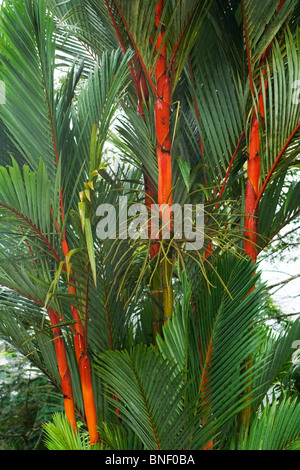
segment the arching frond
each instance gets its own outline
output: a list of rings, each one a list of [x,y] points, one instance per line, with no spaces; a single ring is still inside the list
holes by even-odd
[[[251,427],[251,431],[247,434],[245,438],[240,438],[238,445],[237,450],[299,450],[300,446],[299,426],[300,412],[300,404],[296,397],[292,398],[286,398],[282,401],[278,403],[274,402],[263,407],[261,413],[257,415]]]

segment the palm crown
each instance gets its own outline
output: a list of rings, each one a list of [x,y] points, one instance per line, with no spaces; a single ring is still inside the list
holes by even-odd
[[[257,256],[279,231],[299,214],[299,182],[288,186],[286,181],[298,158],[300,107],[293,87],[300,73],[298,7],[295,1],[218,0],[107,0],[99,1],[11,0],[1,7],[1,33],[0,78],[6,86],[6,103],[1,107],[0,225],[1,335],[37,365],[63,392],[67,422],[55,416],[55,425],[47,425],[48,448],[85,448],[90,446],[77,430],[78,418],[87,424],[90,444],[115,449],[202,449],[206,448],[271,449],[297,448],[299,444],[299,397],[287,395],[277,398],[270,395],[274,381],[293,353],[292,344],[299,337],[300,325],[297,319],[277,338],[262,321],[267,297],[257,274]],[[205,230],[204,249],[188,252],[185,239],[135,240],[117,235],[115,239],[100,240],[97,236],[97,208],[102,204],[118,205],[119,197],[126,197],[129,205],[138,202],[165,204],[204,204]],[[58,90],[55,84],[55,70],[58,63],[66,72]],[[117,155],[114,165],[109,149]],[[172,228],[172,219],[164,221]]]

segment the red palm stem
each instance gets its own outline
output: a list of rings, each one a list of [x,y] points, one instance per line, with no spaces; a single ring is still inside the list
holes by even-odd
[[[68,364],[66,352],[65,343],[62,334],[61,328],[57,326],[59,323],[60,319],[56,312],[49,308],[48,311],[49,316],[52,327],[53,335],[59,373],[61,381],[62,391],[64,399],[64,404],[66,416],[68,420],[74,431],[78,430],[76,422],[74,401],[71,378],[70,370]]]

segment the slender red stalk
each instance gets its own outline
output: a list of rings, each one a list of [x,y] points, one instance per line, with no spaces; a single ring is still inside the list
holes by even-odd
[[[77,309],[71,305],[72,318],[75,320],[74,345],[81,381],[85,413],[88,428],[89,432],[91,445],[93,445],[100,440],[99,439],[97,428],[97,421],[95,404],[91,376],[90,364],[87,352],[87,338],[83,328],[81,317]],[[68,244],[66,238],[66,232],[64,231],[62,246],[65,258],[69,252]],[[76,288],[72,285],[68,285],[68,292],[73,295],[77,294]],[[71,270],[69,275],[73,276],[73,271]],[[86,312],[86,321],[87,319],[87,310]],[[70,284],[74,284],[73,280]]]
[[[74,344],[77,361],[80,374],[82,389],[85,413],[88,428],[90,437],[90,441],[92,445],[99,441],[97,426],[96,410],[93,391],[92,387],[91,374],[89,360],[87,353],[87,332],[84,332],[81,317],[77,309],[72,304],[71,307],[72,317],[75,322]],[[61,244],[65,258],[69,253],[69,248],[66,237],[66,230],[64,229]],[[77,293],[72,278],[68,287],[68,292],[76,297]],[[62,223],[64,220],[64,211],[63,200],[61,196],[61,211]],[[87,315],[88,297],[86,300],[86,329],[87,327]],[[74,275],[72,268],[70,271],[70,276]],[[57,222],[56,223],[57,230],[59,228]]]
[[[71,306],[72,317],[75,322],[75,331],[74,340],[75,352],[78,364],[80,374],[82,389],[85,412],[90,438],[90,441],[92,445],[99,441],[98,431],[96,427],[97,425],[96,411],[93,392],[90,369],[89,359],[87,355],[87,342],[86,342],[80,315],[77,309],[73,306]],[[45,87],[53,140],[56,165],[58,166],[59,161],[55,134],[51,109],[50,103],[47,91],[46,82],[44,76]],[[65,258],[69,253],[69,248],[66,235],[66,228],[63,228],[62,247]],[[64,205],[62,188],[60,188],[61,218],[63,225],[64,223]],[[76,296],[76,288],[69,285],[68,288],[68,292]],[[74,274],[71,270],[70,275]]]
[[[161,450],[161,446],[160,446],[158,438],[153,421],[152,416],[149,409],[146,397],[145,397],[143,389],[140,382],[139,378],[136,373],[136,378],[144,403],[146,409],[148,414],[149,420],[150,421],[154,437],[156,442],[157,448],[157,450]]]
[[[228,168],[225,177],[219,194],[219,198],[221,198],[223,194],[232,166],[241,143],[245,133],[244,130],[243,130],[233,154]],[[210,241],[207,246],[205,252],[205,259],[208,259],[211,255],[213,251],[213,245],[212,241]],[[216,209],[218,209],[219,205],[220,204],[216,204]],[[209,219],[209,216],[208,216],[205,223],[207,223]]]
[[[256,202],[259,190],[260,172],[260,164],[259,143],[260,145],[259,136],[259,123],[256,115],[253,120],[250,138],[250,147],[248,161],[248,180],[246,185],[245,202],[245,232],[244,251],[255,263],[257,258],[257,215]]]
[[[235,159],[239,148],[245,133],[245,131],[243,130],[240,137],[236,147],[233,154],[224,179],[219,195],[219,199],[222,197],[228,178]],[[220,204],[216,204],[216,209],[218,209],[219,205]],[[209,219],[209,217],[207,217],[206,222],[207,223]]]
[[[84,405],[86,419],[89,432],[91,446],[99,442],[99,437],[97,429],[97,416],[93,388],[91,376],[91,372],[90,361],[87,353],[83,353],[79,359],[78,363],[81,380]]]
[[[260,166],[260,126],[264,126],[265,115],[263,97],[263,87],[266,91],[268,84],[266,77],[266,69],[263,71],[264,83],[260,83],[260,90],[258,98],[258,109],[253,111],[252,123],[250,137],[248,163],[247,167],[248,173],[248,179],[246,184],[245,201],[245,233],[244,250],[245,254],[249,256],[253,263],[257,262],[258,251],[257,247],[258,211],[258,205],[261,191],[260,184],[261,171]],[[252,73],[252,69],[245,16],[244,3],[242,0],[243,17],[244,29],[247,53],[250,84],[253,100],[254,98],[254,87]],[[244,433],[251,414],[251,404],[245,407],[240,414],[239,419],[243,427]],[[273,44],[270,44],[261,57],[261,66],[265,66],[266,60]],[[243,372],[252,366],[252,359],[250,356],[243,365]],[[249,383],[246,388],[245,393],[251,392],[251,384]],[[281,1],[276,13],[278,13],[285,1]],[[264,188],[268,181],[264,181]],[[249,293],[255,289],[254,285]],[[258,115],[260,112],[260,118]]]
[[[147,101],[149,94],[147,85],[145,71],[144,73],[142,62],[137,65],[137,69],[140,65],[141,70],[136,75],[134,71],[133,67],[131,63],[129,63],[130,72],[135,86],[138,97],[138,111],[144,121],[145,119],[143,105],[144,100]],[[143,168],[143,173],[145,189],[145,204],[150,212],[151,204],[156,203],[157,195],[152,182],[144,167]],[[104,0],[107,8],[115,30],[121,47],[124,54],[126,53],[126,48],[112,11],[110,6],[108,0]],[[159,244],[154,244],[150,252],[150,256],[151,260],[158,252],[159,250]],[[121,17],[123,21],[125,27],[130,38],[133,38],[129,33],[123,14]],[[149,218],[149,236],[151,233],[151,218]],[[136,57],[140,60],[140,55],[136,52]],[[118,11],[121,16],[121,13],[117,5]]]
[[[51,309],[47,309],[52,327],[58,367],[61,383],[64,400],[64,404],[66,416],[68,420],[74,431],[78,430],[76,422],[74,400],[72,387],[70,370],[68,364],[64,340],[62,334],[61,328],[57,326],[60,320],[56,312]]]
[[[99,437],[97,429],[97,419],[95,403],[91,377],[90,361],[87,352],[87,339],[85,335],[80,315],[77,309],[71,305],[72,318],[75,322],[74,346],[80,374],[86,420],[89,432],[91,445],[93,445],[99,441]],[[64,236],[62,243],[63,252],[65,257],[69,254],[69,247],[66,238]],[[73,295],[77,295],[77,291],[74,285],[74,281],[71,279],[71,283],[68,287],[68,292]],[[70,269],[70,275],[73,276],[73,271]]]
[[[149,214],[148,221],[148,235],[151,240],[152,227],[151,214],[151,205],[157,203],[157,192],[155,191],[153,182],[144,165],[143,166],[143,173],[145,192],[145,204],[147,208]],[[145,123],[144,107],[144,103],[148,103],[147,102],[149,98],[149,93],[148,89],[145,74],[141,68],[137,63],[137,70],[139,69],[138,73],[137,71],[136,89],[138,97],[138,111]],[[150,253],[150,259],[153,259],[155,255],[157,255],[159,251],[159,243],[154,243],[151,248]]]
[[[61,321],[65,321],[59,314],[52,309],[47,309],[52,327],[56,328],[54,333],[55,341],[55,346],[56,352],[59,371],[61,379],[62,391],[64,396],[64,400],[66,415],[70,423],[75,430],[76,420],[74,426],[74,420],[73,411],[74,401],[72,404],[72,399],[73,395],[70,375],[68,371],[68,366],[66,356],[65,346],[62,338],[60,328],[55,326]],[[42,307],[44,307],[44,303],[16,289],[10,288],[12,290],[23,296],[36,303]],[[45,375],[46,373],[53,382],[53,378],[49,376],[48,372],[45,370]],[[78,411],[76,412],[80,415]]]
[[[155,24],[160,30],[155,48],[159,55],[155,71],[156,88],[157,92],[155,107],[155,123],[157,143],[157,155],[159,175],[158,178],[158,205],[172,204],[172,178],[171,155],[170,120],[170,108],[171,92],[169,76],[167,72],[166,51],[166,44],[164,40],[164,25],[160,25],[164,4],[164,0],[158,0],[155,16]],[[170,218],[167,210],[163,215],[163,223],[166,223],[171,228]]]
[[[97,58],[95,56],[88,48],[81,40],[78,40],[79,42],[84,48],[96,63],[97,63]]]
[[[164,0],[158,0],[155,13],[155,24],[158,34],[155,50],[158,55],[158,59],[155,69],[156,97],[155,106],[155,124],[157,147],[158,177],[158,202],[162,216],[162,223],[171,233],[172,229],[171,208],[173,198],[172,195],[172,172],[171,149],[170,126],[171,88],[170,79],[167,67],[167,51],[165,37],[165,26],[161,23],[164,6]],[[163,291],[164,319],[165,325],[172,318],[173,310],[173,297],[172,278],[173,262],[171,258],[164,258],[162,261],[162,283]]]
[[[135,70],[131,62],[128,63],[133,82],[138,96],[138,103],[137,107],[140,115],[145,123],[144,107],[144,103],[147,103],[149,96],[149,92],[145,74],[142,66],[139,62],[139,57],[136,52],[135,59]],[[144,164],[142,167],[145,191],[145,204],[148,210],[149,214],[151,214],[151,205],[157,201],[157,195],[153,183],[144,166]],[[124,55],[126,52],[126,48],[112,11],[109,4],[108,0],[104,0],[106,5],[119,41],[121,47]],[[110,349],[113,350],[113,345],[108,300],[104,270],[103,271],[103,279],[106,304],[107,319],[110,345]],[[150,259],[153,259],[155,255],[159,253],[159,244],[156,243],[152,245],[150,252]],[[148,235],[151,239],[152,227],[151,217],[148,217]],[[120,401],[113,391],[112,395],[116,402]],[[119,408],[116,406],[116,415],[119,419]],[[123,21],[125,25],[124,18]]]
[[[282,150],[275,161],[261,189],[260,186],[260,178],[261,174],[260,165],[260,125],[259,118],[254,109],[250,138],[248,164],[248,180],[246,185],[245,202],[245,234],[244,251],[255,263],[257,259],[257,242],[258,208],[259,201],[278,162],[293,136],[299,128],[300,124],[297,127],[286,143]],[[254,97],[254,87],[253,83],[251,62],[245,16],[244,6],[244,2],[242,1],[244,28],[248,62],[248,66],[250,81],[250,87]],[[264,120],[265,116],[263,100],[263,87],[266,91],[268,84],[267,78],[262,85],[262,82],[258,100],[258,110],[262,119],[261,124],[264,125]],[[261,66],[264,66],[273,44],[271,43],[264,52],[261,59]],[[277,15],[284,3],[284,0],[280,0],[276,13]],[[264,77],[267,70],[263,70]]]
[[[77,426],[75,414],[75,409],[73,393],[70,370],[68,365],[65,344],[62,334],[61,327],[56,326],[61,320],[59,315],[52,309],[47,309],[52,329],[52,333],[53,332],[56,356],[61,382],[62,391],[64,399],[64,405],[66,416],[70,425],[72,426],[74,431],[77,431]],[[34,256],[32,249],[29,242],[27,238],[25,238],[26,243],[30,252],[31,256]],[[24,234],[22,227],[20,227],[23,234]],[[34,262],[36,265],[36,261],[34,258]]]
[[[257,213],[255,209],[255,204],[259,189],[260,173],[260,149],[259,126],[260,125],[254,109],[250,138],[250,142],[247,167],[248,171],[248,178],[246,186],[245,199],[245,231],[244,252],[256,263],[257,255],[256,249],[257,241]],[[244,5],[244,1],[242,0],[243,21],[245,37],[248,65],[248,70],[250,82],[250,87],[253,98],[254,96],[254,87],[250,54]]]
[[[115,30],[118,37],[119,42],[122,48],[124,55],[126,52],[126,48],[122,39],[122,37],[116,22],[112,11],[110,6],[108,0],[104,0],[109,13],[111,19]]]

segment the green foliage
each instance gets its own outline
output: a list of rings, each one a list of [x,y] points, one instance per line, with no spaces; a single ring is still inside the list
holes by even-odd
[[[232,446],[238,450],[300,450],[300,439],[299,424],[300,414],[299,397],[289,397],[284,399],[278,403],[275,399],[272,404],[268,403],[262,406],[261,413],[257,414],[255,419],[252,423],[250,432],[244,440],[241,436],[237,447]]]
[[[93,448],[89,443],[89,438],[87,432],[79,432],[75,433],[73,429],[70,426],[67,420],[63,415],[57,413],[53,415],[53,422],[46,423],[44,426],[45,436],[45,444],[49,450],[76,450],[78,451],[97,450],[97,446]]]
[[[0,107],[0,252],[0,336],[34,364],[60,391],[60,380],[48,307],[58,316],[72,382],[79,432],[75,434],[62,414],[55,414],[51,423],[47,406],[37,410],[33,405],[42,380],[16,382],[15,394],[6,397],[7,378],[4,390],[3,426],[10,426],[7,406],[18,402],[16,434],[25,435],[30,447],[42,445],[33,422],[45,421],[45,444],[48,449],[89,450],[80,379],[74,349],[74,307],[79,313],[92,366],[92,377],[101,446],[108,449],[202,449],[213,441],[214,449],[295,449],[299,447],[299,404],[298,369],[291,364],[292,345],[299,337],[299,319],[276,331],[264,325],[270,306],[256,266],[244,256],[244,213],[247,153],[252,117],[258,108],[259,94],[264,78],[269,84],[262,94],[265,117],[261,141],[261,196],[258,225],[258,251],[264,250],[285,225],[299,215],[299,189],[298,174],[300,105],[292,99],[293,83],[299,76],[299,9],[293,0],[286,0],[278,14],[276,1],[225,0],[165,0],[160,26],[155,26],[156,3],[151,0],[67,0],[12,0],[0,6],[0,79],[6,84],[6,105]],[[155,74],[159,52],[154,47],[161,31],[165,33],[170,82],[173,195],[174,203],[205,204],[205,242],[202,250],[186,251],[185,239],[159,242],[159,252],[150,260],[151,240],[123,239],[121,229],[114,240],[97,238],[98,206],[105,203],[117,208],[120,196],[127,198],[129,205],[145,201],[145,177],[153,182],[154,198],[158,187],[158,166],[156,157]],[[154,341],[152,336],[153,274],[158,272],[165,256],[173,260],[174,320],[163,327],[163,334]],[[244,440],[239,415],[250,404],[251,412]],[[30,409],[29,429],[24,432],[23,405],[25,400]],[[264,69],[260,60],[268,45],[272,45]],[[64,72],[58,86],[54,79],[57,65]],[[143,106],[143,115],[137,112],[138,99]],[[143,78],[146,83],[144,90],[138,90]],[[163,304],[155,305],[156,310],[163,310]]]
[[[50,381],[27,361],[23,359],[20,355],[13,352],[3,350],[0,356],[1,360],[0,385],[0,446],[1,450],[46,450],[43,439],[43,423],[51,418],[54,412],[62,412],[62,406],[60,396],[55,389]]]

